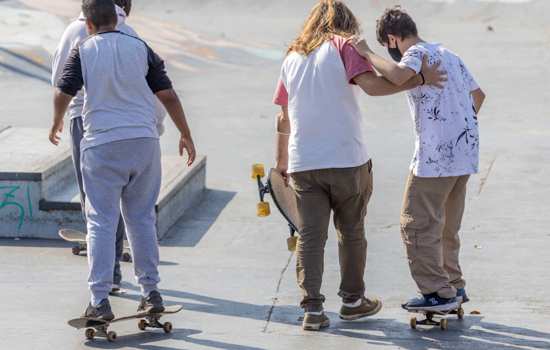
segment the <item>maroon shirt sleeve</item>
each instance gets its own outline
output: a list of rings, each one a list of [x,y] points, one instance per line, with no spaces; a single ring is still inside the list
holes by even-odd
[[[346,72],[346,76],[350,84],[355,84],[353,81],[356,77],[364,73],[371,72],[375,72],[370,62],[358,53],[356,49],[344,38],[339,36],[335,36],[332,42],[335,47],[339,50]]]
[[[281,78],[278,82],[273,101],[276,104],[282,106],[288,106],[288,93],[284,84]]]

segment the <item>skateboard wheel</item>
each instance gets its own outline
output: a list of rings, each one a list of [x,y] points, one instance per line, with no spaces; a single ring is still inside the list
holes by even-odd
[[[442,331],[444,331],[448,329],[448,320],[446,319],[441,319],[440,323],[440,327]]]
[[[123,262],[127,262],[128,263],[132,262],[132,257],[130,253],[126,252],[124,252],[121,258]]]
[[[411,329],[416,329],[417,327],[417,319],[416,317],[412,317],[410,320],[410,325]]]
[[[95,330],[90,328],[91,329],[86,329],[85,334],[86,339],[91,340],[93,340],[96,334],[96,332]]]
[[[259,202],[257,206],[257,216],[260,217],[267,217],[271,214],[269,202]]]
[[[163,329],[166,334],[172,333],[171,332],[173,328],[173,327],[172,323],[168,322],[165,322],[163,325]]]
[[[458,319],[461,320],[464,318],[465,312],[463,308],[461,307],[460,307],[457,312]]]
[[[147,321],[145,320],[140,320],[138,323],[138,327],[141,331],[145,331],[147,327]]]
[[[294,252],[296,251],[297,243],[298,238],[296,236],[292,236],[287,239],[287,245],[288,249],[290,252]]]
[[[80,249],[79,247],[73,247],[72,250],[72,254],[75,255],[79,255],[81,250]]]
[[[107,333],[107,340],[110,342],[114,342],[117,338],[117,334],[113,331],[111,331]]]
[[[256,180],[258,176],[261,178],[265,177],[265,168],[263,164],[254,164],[252,167],[252,179]]]

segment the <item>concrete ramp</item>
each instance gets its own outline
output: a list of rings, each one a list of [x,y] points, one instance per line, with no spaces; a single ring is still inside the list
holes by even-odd
[[[4,128],[0,126],[0,204],[0,237],[12,237],[58,239],[57,233],[60,228],[72,228],[84,231],[84,225],[76,180],[73,169],[69,146],[65,144],[58,147],[52,146],[47,139],[48,131],[44,129]],[[162,187],[156,209],[158,234],[161,239],[190,207],[199,202],[205,189],[206,171],[206,157],[199,157],[194,165],[188,169],[183,159],[178,157],[163,157],[162,162],[163,170]]]

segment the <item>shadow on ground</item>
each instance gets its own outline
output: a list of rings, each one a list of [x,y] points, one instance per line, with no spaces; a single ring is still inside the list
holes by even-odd
[[[216,349],[237,350],[264,350],[264,348],[253,347],[205,339],[197,339],[192,336],[203,333],[199,330],[185,329],[174,329],[172,333],[168,335],[161,333],[142,333],[118,337],[115,343],[109,343],[103,339],[88,342],[84,344],[90,348],[107,349],[117,349],[129,346],[136,349],[147,350],[166,350],[185,349],[183,344],[177,347],[178,348],[149,344],[169,339],[181,341],[187,343]]]
[[[461,321],[450,318],[449,329],[443,333],[438,327],[425,327],[414,330],[409,329],[408,324],[392,319],[375,319],[354,323],[339,322],[329,330],[331,334],[364,340],[373,345],[390,345],[401,349],[414,350],[443,349],[453,348],[462,349],[485,349],[489,350],[518,349],[550,349],[550,334],[521,327],[511,327],[501,324],[485,322],[483,316],[473,315],[468,315]]]
[[[2,238],[0,241],[0,246],[9,247],[33,247],[56,248],[66,248],[69,253],[71,252],[71,247],[74,245],[69,242],[67,242],[60,240],[54,240],[32,239],[28,239],[22,238],[18,239],[8,238]]]
[[[332,321],[331,328],[324,333],[361,340],[373,345],[383,345],[410,350],[447,349],[449,348],[485,350],[528,349],[550,349],[550,334],[522,327],[512,327],[501,324],[484,321],[484,317],[480,315],[466,315],[462,322],[449,316],[449,329],[443,333],[438,327],[420,327],[416,330],[411,330],[408,324],[394,319],[372,318],[363,321],[349,322],[340,321],[336,313],[327,313]],[[168,290],[164,289],[160,292],[166,297],[168,305],[177,304],[184,304],[184,310],[227,316],[244,318],[299,327],[300,323],[301,311],[297,306],[287,305],[277,305],[275,314],[269,322],[267,320],[272,305],[261,305],[239,302],[181,291]],[[249,347],[240,347],[236,345],[225,344],[223,349],[253,349]],[[124,288],[138,292],[139,287],[129,284],[125,284]],[[139,301],[139,296],[127,294],[123,298]],[[190,334],[179,334],[182,340],[189,341]],[[145,347],[142,349],[158,349],[155,347]],[[266,325],[265,332],[271,332]],[[210,345],[217,349],[218,345]]]
[[[199,205],[187,211],[184,215],[170,230],[166,236],[159,245],[167,247],[193,247],[197,245],[215,222],[223,211],[235,196],[236,192],[220,190],[208,189]]]

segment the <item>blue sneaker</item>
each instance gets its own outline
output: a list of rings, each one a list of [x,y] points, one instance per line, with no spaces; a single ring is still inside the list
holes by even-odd
[[[458,288],[457,291],[457,296],[456,298],[459,303],[462,304],[469,302],[470,300],[467,295],[465,288]]]
[[[459,308],[459,303],[456,298],[448,298],[450,299],[439,297],[436,292],[431,294],[425,295],[418,297],[414,298],[401,306],[408,311],[413,311],[417,310],[439,312],[445,312],[453,310]]]

